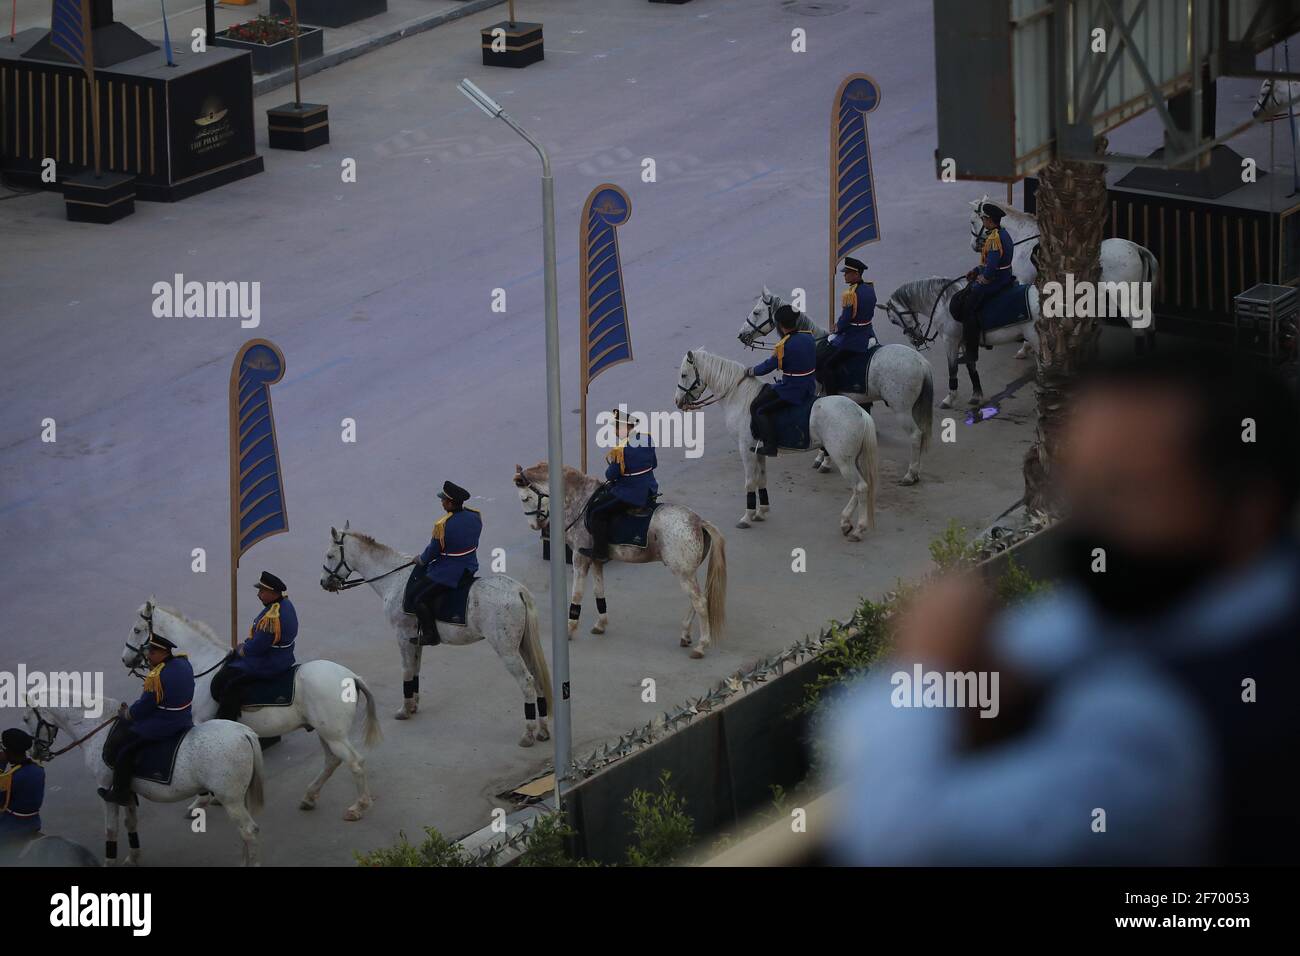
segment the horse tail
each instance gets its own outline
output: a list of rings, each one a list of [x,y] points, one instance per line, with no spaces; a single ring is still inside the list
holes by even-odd
[[[875,530],[875,509],[878,479],[878,452],[874,422],[866,411],[859,406],[863,421],[862,439],[856,462],[857,469],[868,485],[867,497],[868,529]]]
[[[933,371],[929,362],[922,355],[921,360],[924,367],[924,371],[921,389],[914,403],[912,410],[912,417],[921,432],[920,450],[925,453],[929,447],[932,431],[934,396]]]
[[[361,676],[353,674],[353,678],[356,688],[365,696],[366,708],[364,723],[364,742],[367,747],[372,747],[378,744],[382,738],[381,727],[376,715],[375,699],[373,694]]]
[[[538,617],[535,601],[527,588],[520,586],[520,595],[526,611],[524,631],[520,647],[521,656],[537,684],[541,696],[549,702],[554,700],[548,666],[540,645]]]
[[[264,767],[263,756],[260,742],[255,732],[243,725],[239,725],[243,731],[244,738],[251,746],[253,758],[253,769],[252,776],[245,794],[245,804],[250,814],[256,814],[262,809],[264,801]]]
[[[711,640],[721,640],[726,620],[727,562],[724,536],[716,526],[709,522],[701,520],[701,524],[710,544],[706,577],[706,592],[707,614]]]

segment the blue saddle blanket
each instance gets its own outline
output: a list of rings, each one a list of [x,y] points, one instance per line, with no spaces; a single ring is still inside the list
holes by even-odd
[[[1028,300],[1029,284],[1011,286],[1003,290],[987,301],[980,308],[979,324],[982,331],[994,330],[1008,325],[1027,321],[1031,318]]]
[[[287,671],[274,677],[250,682],[242,687],[242,701],[241,708],[276,706],[291,706],[294,700],[295,677],[299,664],[295,665]]]
[[[647,507],[634,509],[617,514],[609,524],[609,544],[614,545],[629,545],[643,548],[647,546],[648,530],[655,509],[659,506],[657,502]]]
[[[867,352],[853,352],[837,367],[834,385],[839,393],[865,393],[867,389],[867,382],[871,360],[881,346],[877,345]],[[834,349],[827,338],[818,343],[816,360],[819,372]]]
[[[774,423],[778,447],[793,450],[807,450],[810,445],[810,415],[815,400],[811,399],[800,405],[783,407],[772,416]],[[760,441],[759,437],[755,434],[754,441]],[[751,435],[753,430],[751,425]]]
[[[136,754],[133,777],[169,785],[173,776],[176,759],[181,744],[189,729],[172,737],[161,740],[147,742]],[[105,763],[110,767],[116,766],[115,756],[128,737],[127,723],[119,720],[113,726],[104,742],[102,754]]]

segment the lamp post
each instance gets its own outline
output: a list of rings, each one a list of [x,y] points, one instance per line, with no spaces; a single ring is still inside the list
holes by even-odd
[[[551,508],[548,521],[551,529],[560,528],[560,534],[551,537],[563,547],[563,531],[566,527],[564,504],[559,335],[558,322],[553,181],[549,158],[543,146],[521,127],[490,97],[468,79],[463,79],[457,88],[488,116],[500,119],[534,148],[542,161],[542,191],[548,451]],[[559,696],[554,702],[555,780],[557,810],[561,807],[562,787],[568,776],[571,762],[571,731],[569,697],[569,655],[567,625],[567,587],[566,564],[561,555],[550,561],[551,619],[553,668]]]

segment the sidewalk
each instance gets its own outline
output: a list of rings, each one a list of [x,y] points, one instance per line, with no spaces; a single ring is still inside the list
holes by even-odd
[[[444,23],[502,4],[505,0],[388,0],[388,11],[342,27],[325,29],[323,56],[303,63],[299,73],[305,77]],[[163,33],[161,0],[115,0],[114,17],[146,38],[161,44]],[[204,26],[204,4],[188,0],[171,0],[167,5],[167,24],[173,47],[189,44],[192,29]],[[255,4],[240,5],[216,4],[215,21],[218,30],[270,12],[270,0],[259,0]],[[32,27],[48,28],[50,12],[49,0],[18,0],[17,31]],[[292,69],[286,69],[275,73],[254,75],[254,97],[292,83]]]

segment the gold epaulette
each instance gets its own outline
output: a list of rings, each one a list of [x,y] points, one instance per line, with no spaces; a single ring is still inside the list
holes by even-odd
[[[841,302],[842,307],[847,307],[853,305],[855,302],[856,297],[854,291],[850,289],[843,292]]]

